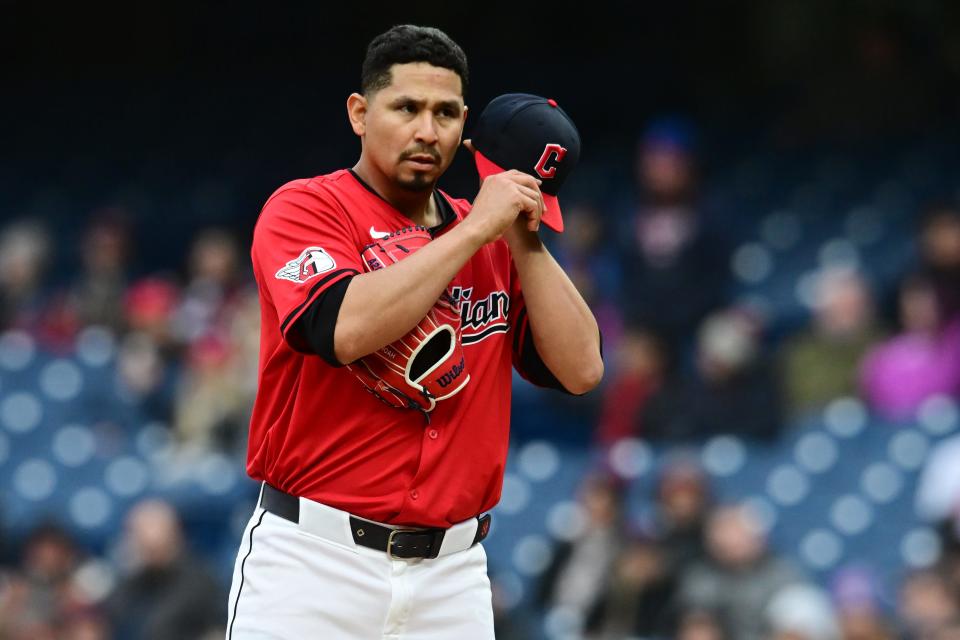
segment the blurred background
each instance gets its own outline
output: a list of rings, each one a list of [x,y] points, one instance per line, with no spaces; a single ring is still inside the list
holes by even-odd
[[[603,330],[606,374],[602,387],[582,399],[515,384],[511,455],[488,547],[499,639],[946,640],[960,638],[960,224],[960,5],[944,0],[710,2],[677,0],[670,3],[554,3],[548,6],[327,7],[320,3],[130,3],[119,7],[5,2],[0,27],[0,576],[0,639],[222,638],[231,566],[259,488],[244,473],[247,422],[255,391],[259,316],[248,254],[253,223],[266,196],[286,181],[354,165],[360,148],[345,119],[345,97],[357,88],[366,42],[393,24],[411,22],[442,27],[466,50],[470,63],[473,114],[500,92],[525,91],[555,98],[578,123],[584,142],[581,164],[561,194],[568,232],[544,237],[593,307]],[[463,153],[440,184],[453,195],[473,197],[478,180]]]

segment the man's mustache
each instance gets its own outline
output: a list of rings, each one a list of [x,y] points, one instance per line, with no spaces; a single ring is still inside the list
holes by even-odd
[[[429,155],[436,163],[440,163],[441,158],[439,152],[434,149],[427,147],[423,147],[404,151],[400,157],[400,162],[416,155]]]

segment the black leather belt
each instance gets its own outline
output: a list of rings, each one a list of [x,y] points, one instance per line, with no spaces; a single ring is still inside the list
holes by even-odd
[[[351,515],[349,519],[352,536],[356,544],[387,553],[393,557],[406,559],[413,558],[436,558],[439,553],[446,529],[424,529],[420,530],[396,529]],[[299,499],[264,483],[260,505],[265,510],[289,521],[299,524]],[[472,545],[482,541],[489,533],[491,516],[487,514],[478,517],[477,529]]]

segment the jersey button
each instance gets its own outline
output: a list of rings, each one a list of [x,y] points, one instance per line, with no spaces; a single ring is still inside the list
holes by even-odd
[[[433,439],[437,439],[437,438],[439,434],[438,430],[434,429],[429,429],[428,434],[429,438]]]
[[[419,492],[415,489],[410,491],[410,497],[414,500],[418,499],[419,495]]]

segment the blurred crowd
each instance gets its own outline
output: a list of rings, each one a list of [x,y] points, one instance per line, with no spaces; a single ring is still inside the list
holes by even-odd
[[[679,640],[946,640],[960,637],[960,438],[951,438],[930,457],[918,490],[918,508],[940,532],[940,557],[930,566],[904,572],[892,606],[881,598],[879,581],[869,567],[843,567],[828,585],[818,585],[767,543],[762,519],[750,503],[715,504],[708,477],[684,447],[716,435],[733,433],[754,441],[776,441],[794,418],[820,411],[836,398],[859,396],[873,414],[890,423],[909,421],[930,397],[960,399],[960,209],[954,203],[935,203],[917,214],[915,242],[915,259],[891,292],[877,288],[869,273],[848,264],[823,267],[815,278],[807,324],[784,332],[771,326],[762,309],[733,300],[729,247],[698,206],[696,157],[691,132],[684,123],[668,120],[652,125],[638,148],[637,170],[638,200],[632,215],[603,217],[588,208],[571,209],[558,252],[603,324],[608,366],[594,432],[597,451],[608,451],[624,437],[638,437],[673,445],[676,457],[666,463],[652,492],[655,514],[645,522],[625,517],[625,479],[603,463],[584,482],[577,499],[585,523],[554,548],[536,603],[554,637],[605,640],[672,638]],[[502,637],[525,637],[504,617]]]
[[[762,517],[749,502],[716,503],[708,478],[695,458],[679,452],[664,466],[651,490],[655,509],[643,523],[625,517],[624,486],[612,476],[594,475],[587,477],[576,497],[584,520],[556,548],[541,580],[536,605],[553,637],[598,640],[652,639],[703,640],[952,640],[960,637],[960,518],[952,519],[941,528],[943,553],[934,565],[905,572],[892,604],[885,602],[877,577],[868,566],[851,565],[840,568],[826,586],[815,583],[779,551],[768,546]],[[501,618],[499,638],[525,638],[529,632],[505,615]]]
[[[725,223],[703,214],[699,205],[695,142],[688,123],[667,118],[652,125],[640,143],[636,165],[638,200],[632,212],[603,216],[587,207],[569,208],[567,232],[557,238],[558,254],[597,314],[604,333],[608,370],[595,433],[601,447],[628,435],[680,443],[726,432],[760,440],[776,438],[791,418],[823,408],[833,398],[859,395],[877,415],[892,420],[910,418],[931,395],[960,396],[960,208],[954,202],[934,203],[916,214],[916,236],[902,241],[916,244],[915,261],[901,276],[895,291],[880,289],[870,273],[851,263],[827,264],[816,273],[809,302],[809,320],[801,327],[772,326],[765,309],[736,297]]]
[[[78,256],[66,255],[39,221],[20,221],[7,226],[0,235],[0,328],[29,332],[45,351],[70,353],[81,330],[93,326],[108,331],[118,344],[116,392],[140,408],[145,418],[168,425],[182,445],[235,450],[244,448],[247,422],[255,394],[259,337],[259,307],[246,256],[236,235],[225,229],[206,229],[195,237],[181,273],[149,273],[135,278],[131,257],[136,253],[130,213],[114,209],[95,213],[81,238]],[[79,268],[63,269],[64,260]]]
[[[255,393],[259,336],[259,306],[240,242],[229,229],[207,229],[194,238],[181,273],[150,272],[136,277],[133,219],[123,209],[97,211],[83,232],[77,256],[56,245],[51,231],[35,220],[16,221],[0,231],[0,330],[28,333],[42,351],[69,356],[82,330],[97,326],[116,343],[114,393],[138,408],[142,421],[166,425],[182,453],[220,451],[240,457],[245,453],[247,424]],[[80,640],[133,639],[176,640],[224,637],[226,588],[203,560],[193,557],[185,540],[180,519],[173,506],[157,498],[134,505],[126,515],[126,525],[102,559],[85,551],[61,522],[42,522],[21,543],[6,549],[11,567],[0,566],[0,638],[7,640]]]
[[[126,515],[125,527],[110,550],[109,561],[86,554],[65,529],[55,523],[44,523],[36,527],[23,542],[18,554],[19,564],[0,573],[0,638],[7,640],[76,640],[139,639],[164,640],[185,639],[210,640],[224,636],[226,593],[205,564],[192,555],[185,541],[179,517],[171,505],[161,500],[147,499],[135,504]]]
[[[638,144],[631,210],[601,213],[594,204],[565,205],[566,233],[549,239],[552,248],[596,313],[603,335],[607,375],[591,406],[594,448],[602,454],[624,438],[641,438],[682,447],[722,433],[762,442],[776,441],[793,418],[820,409],[836,397],[859,396],[875,414],[891,421],[908,419],[932,396],[960,398],[960,208],[948,201],[917,212],[915,259],[894,290],[878,289],[868,273],[848,264],[822,268],[813,285],[809,321],[802,327],[773,327],[762,309],[735,299],[729,234],[702,210],[695,129],[681,118],[654,121]],[[666,466],[654,490],[657,515],[646,523],[624,518],[624,481],[610,468],[597,468],[584,482],[579,496],[585,524],[555,549],[536,602],[546,620],[572,637],[598,639],[773,640],[946,640],[960,638],[960,533],[960,472],[960,444],[942,452],[929,474],[931,517],[942,520],[943,551],[936,565],[905,575],[893,611],[880,602],[869,569],[845,571],[828,588],[814,583],[768,545],[757,517],[748,504],[715,504],[707,478],[693,459],[681,456]],[[93,213],[73,256],[39,220],[19,220],[0,229],[0,331],[26,331],[46,352],[68,353],[85,327],[107,330],[117,343],[115,391],[138,407],[145,419],[166,425],[182,449],[225,452],[242,460],[248,419],[256,387],[259,309],[246,254],[248,242],[229,229],[208,229],[195,236],[182,269],[174,272],[143,272],[136,262],[135,215],[119,208]],[[163,501],[139,503],[127,516],[127,527],[103,559],[90,556],[55,523],[40,525],[22,544],[0,582],[0,639],[199,638],[222,633],[225,600],[221,586],[188,551],[175,510]],[[505,618],[501,620],[501,637],[527,637]]]

